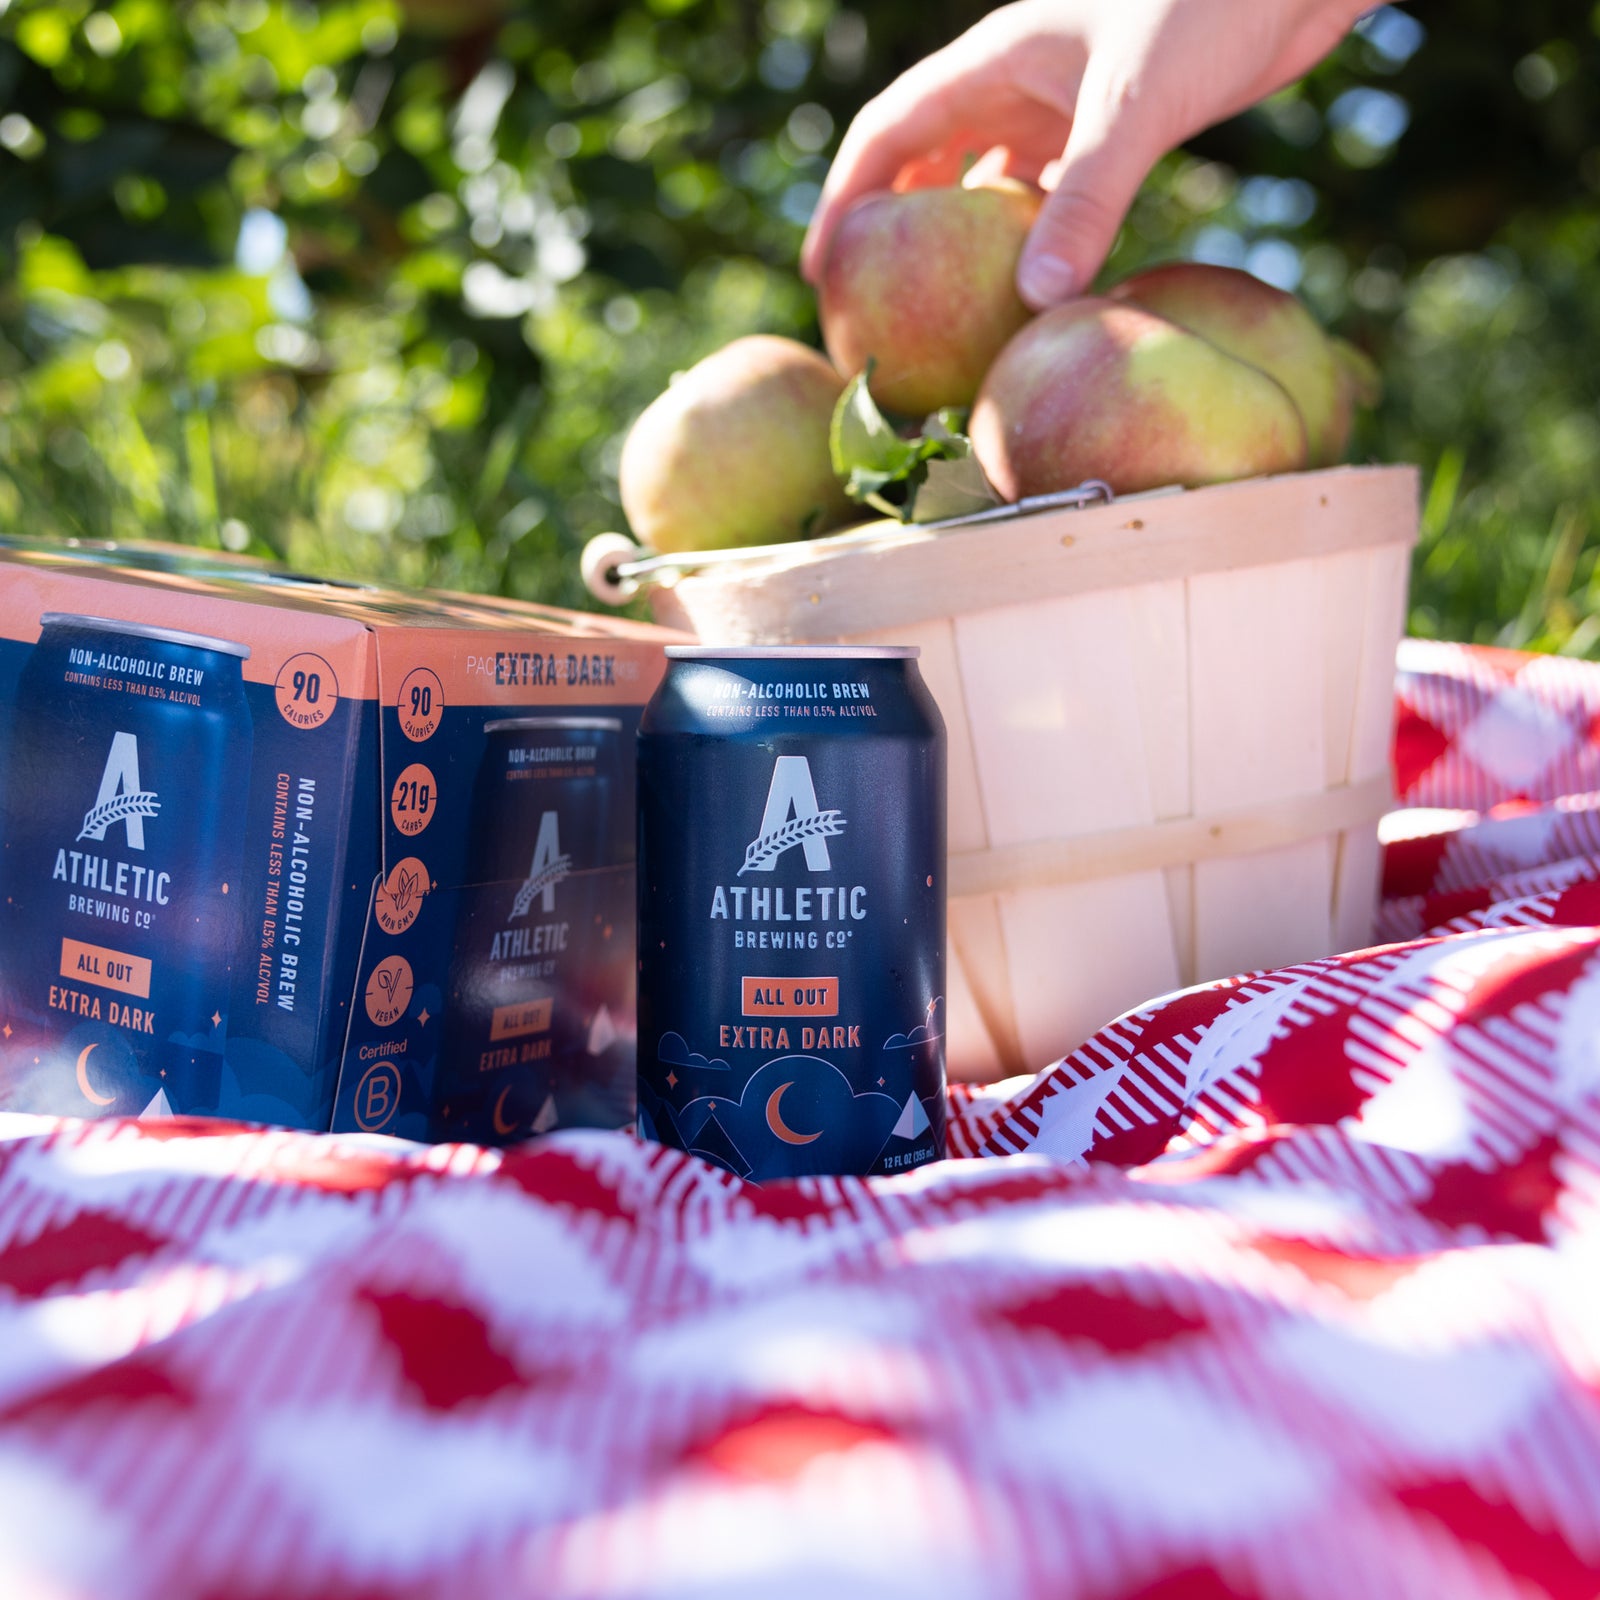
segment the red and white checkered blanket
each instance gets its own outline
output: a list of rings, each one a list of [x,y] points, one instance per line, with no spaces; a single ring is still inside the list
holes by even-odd
[[[1186,992],[1119,1019],[1034,1081],[953,1094],[952,1154],[968,1157],[902,1177],[749,1187],[690,1158],[617,1135],[564,1134],[506,1153],[185,1124],[73,1124],[12,1117],[0,1128],[0,1595],[28,1600],[422,1600],[426,1597],[1133,1597],[1579,1597],[1600,1589],[1600,795],[1600,667],[1413,644],[1402,652],[1396,756],[1406,802],[1443,810],[1391,820],[1387,947]]]

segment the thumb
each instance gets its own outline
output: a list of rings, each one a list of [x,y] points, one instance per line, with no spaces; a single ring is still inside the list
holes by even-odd
[[[1147,124],[1150,109],[1128,94],[1107,95],[1090,66],[1079,97],[1068,142],[1056,167],[1057,179],[1034,224],[1018,265],[1017,286],[1022,299],[1035,310],[1043,310],[1086,290],[1110,250],[1136,193],[1161,151],[1151,147]]]

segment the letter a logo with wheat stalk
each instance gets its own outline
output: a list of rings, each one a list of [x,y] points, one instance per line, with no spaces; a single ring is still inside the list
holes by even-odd
[[[802,847],[808,869],[814,873],[830,871],[831,863],[826,839],[843,833],[846,820],[838,809],[819,810],[808,760],[805,756],[778,756],[776,761],[758,837],[748,845],[739,875],[752,871],[772,872],[779,857],[797,844]]]
[[[157,816],[159,800],[155,792],[144,790],[140,778],[137,736],[119,730],[114,736],[94,806],[85,815],[78,840],[88,839],[103,842],[108,828],[119,823],[125,825],[128,848],[141,851],[145,848],[143,819]]]
[[[535,898],[542,896],[542,909],[547,915],[554,912],[554,888],[571,873],[571,856],[561,852],[559,843],[557,813],[549,810],[542,815],[529,875],[517,892],[508,922],[526,916]]]

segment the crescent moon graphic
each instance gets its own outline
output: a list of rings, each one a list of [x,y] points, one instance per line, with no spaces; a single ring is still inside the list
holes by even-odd
[[[496,1132],[502,1136],[510,1134],[515,1131],[516,1125],[515,1120],[509,1123],[504,1120],[502,1115],[504,1103],[509,1092],[509,1085],[501,1091],[493,1110],[493,1125]]]
[[[82,1050],[77,1058],[76,1071],[78,1085],[83,1095],[91,1102],[97,1105],[106,1106],[114,1103],[115,1096],[104,1096],[96,1092],[89,1079],[87,1068],[87,1060],[92,1051],[97,1047],[97,1043],[91,1043]]]
[[[792,1085],[792,1081],[781,1084],[769,1096],[766,1107],[766,1119],[770,1130],[779,1140],[792,1145],[806,1145],[820,1137],[823,1130],[801,1135],[788,1127],[782,1118],[780,1106],[781,1097]]]

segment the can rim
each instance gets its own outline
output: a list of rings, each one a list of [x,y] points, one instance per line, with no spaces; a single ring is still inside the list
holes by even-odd
[[[498,719],[484,724],[482,732],[487,733],[526,729],[603,730],[622,732],[622,722],[617,718],[570,716],[553,716]]]
[[[920,657],[920,646],[866,645],[699,646],[666,646],[665,655],[672,660],[803,660],[807,659],[830,660],[877,659],[915,660]]]
[[[242,660],[251,657],[251,647],[237,642],[191,632],[152,625],[85,614],[46,612],[40,618],[41,628],[56,625],[69,625],[87,630],[121,634],[229,654]]]

